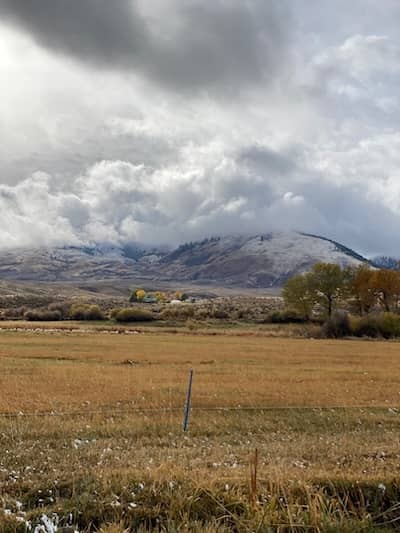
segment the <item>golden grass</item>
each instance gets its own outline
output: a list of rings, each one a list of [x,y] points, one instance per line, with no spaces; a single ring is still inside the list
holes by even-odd
[[[81,531],[117,532],[147,530],[186,531],[329,531],[358,531],[375,531],[373,523],[389,521],[397,516],[393,506],[400,494],[395,479],[400,478],[400,451],[399,442],[400,344],[393,342],[333,341],[258,337],[253,335],[203,335],[152,333],[121,335],[91,332],[0,332],[0,410],[4,412],[66,411],[86,413],[72,416],[31,416],[0,417],[0,483],[3,506],[13,511],[3,519],[0,512],[0,532],[24,531],[17,521],[17,502],[22,502],[25,519],[39,520],[41,512],[55,513],[64,518],[72,514]],[[231,406],[270,406],[264,410],[234,411],[192,410],[189,433],[183,435],[181,427],[189,367],[194,368],[193,407]],[[257,503],[247,501],[249,457],[258,448]],[[174,407],[178,410],[118,413],[133,407]],[[385,499],[381,493],[380,484],[385,484]],[[104,414],[89,414],[96,410],[105,410]],[[256,529],[265,522],[265,529]]]
[[[214,335],[128,334],[1,332],[0,333],[0,411],[7,412],[114,407],[124,405],[143,407],[182,407],[184,400],[189,367],[195,369],[193,405],[198,407],[223,406],[393,406],[400,405],[400,343],[390,342],[345,341],[268,338],[254,336]]]
[[[90,523],[104,526],[109,520],[128,528],[134,518],[153,531],[156,517],[166,526],[167,518],[181,524],[190,523],[189,531],[202,531],[208,521],[228,524],[227,511],[232,512],[236,531],[254,530],[264,514],[268,523],[288,524],[281,531],[291,531],[290,523],[310,524],[310,511],[314,512],[315,527],[303,531],[326,531],[321,526],[327,519],[340,522],[347,515],[370,522],[393,505],[399,493],[393,478],[399,478],[399,446],[400,414],[386,409],[348,409],[344,410],[273,410],[262,413],[193,413],[190,433],[182,435],[181,417],[176,413],[164,417],[154,413],[146,415],[56,417],[0,419],[0,481],[4,506],[18,515],[15,502],[23,502],[23,510],[30,519],[55,512],[65,519],[71,511],[76,522],[93,532]],[[259,456],[256,506],[248,499],[247,492],[249,457],[257,446]],[[371,504],[371,495],[379,495],[382,482],[388,492],[389,500]],[[353,525],[347,529],[342,525],[333,531],[361,531]],[[196,521],[199,512],[203,521],[196,529],[191,521]],[[250,519],[248,530],[242,523]],[[130,506],[132,502],[137,506],[133,512]]]

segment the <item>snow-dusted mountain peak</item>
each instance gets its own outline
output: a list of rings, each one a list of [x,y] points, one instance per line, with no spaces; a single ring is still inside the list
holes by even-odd
[[[266,232],[252,236],[234,235],[208,238],[198,242],[186,243],[169,252],[145,248],[134,244],[122,246],[116,245],[93,244],[81,247],[69,246],[47,249],[31,249],[0,252],[0,278],[18,280],[57,281],[115,279],[133,279],[138,278],[158,281],[187,282],[238,287],[280,287],[290,276],[307,271],[317,262],[326,262],[337,263],[343,266],[351,264],[357,265],[366,262],[365,258],[341,244],[322,237],[294,232]]]

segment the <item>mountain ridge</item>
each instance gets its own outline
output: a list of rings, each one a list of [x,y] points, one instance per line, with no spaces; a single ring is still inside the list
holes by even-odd
[[[65,246],[50,248],[7,250],[0,253],[0,279],[19,281],[80,281],[118,279],[145,279],[152,281],[193,282],[204,285],[219,285],[223,287],[239,287],[256,288],[281,287],[290,276],[309,270],[318,261],[333,262],[343,265],[369,263],[366,258],[340,243],[321,236],[297,232],[270,232],[253,235],[233,235],[209,237],[200,241],[185,243],[170,251],[134,244],[124,246],[95,243],[83,246]]]

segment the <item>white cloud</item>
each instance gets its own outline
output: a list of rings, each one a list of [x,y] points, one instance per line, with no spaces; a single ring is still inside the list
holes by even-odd
[[[205,11],[198,2],[189,3],[197,9],[184,11],[178,1],[152,2],[136,2],[154,32],[157,27],[165,38],[173,39],[167,53],[175,54],[181,39],[194,45],[196,61],[216,51],[211,68],[197,74],[191,64],[169,78],[177,67],[174,57],[169,56],[172,71],[154,71],[160,64],[142,65],[137,69],[96,67],[67,53],[73,43],[64,41],[63,55],[55,55],[50,48],[35,43],[29,32],[0,23],[0,178],[0,247],[86,243],[90,241],[173,243],[219,233],[276,229],[296,229],[327,235],[364,252],[398,253],[400,242],[396,229],[400,223],[400,143],[398,86],[400,81],[400,42],[387,14],[382,15],[379,3],[368,0],[369,12],[360,18],[362,2],[351,8],[347,18],[336,15],[341,24],[334,33],[335,15],[315,6],[311,17],[309,2],[299,2],[276,35],[277,58],[269,57],[274,48],[270,40],[267,57],[260,56],[252,39],[246,46],[234,41],[234,49],[253,61],[247,67],[235,61],[222,69],[220,78],[215,67],[229,60],[231,53],[221,43],[217,24],[225,31],[224,12],[229,4],[222,1]],[[263,2],[252,0],[225,19],[258,28],[257,39],[263,39],[262,21],[266,14]],[[196,45],[185,25],[195,11],[200,16]],[[243,19],[237,16],[250,5],[253,11]],[[399,11],[394,2],[388,1],[394,17]],[[165,25],[158,9],[169,11]],[[192,74],[192,78],[183,84],[184,72]],[[192,87],[196,78],[202,86],[200,91]],[[209,41],[204,41],[204,29],[209,28]],[[266,75],[264,66],[271,64],[270,75]],[[191,58],[187,48],[183,59]]]

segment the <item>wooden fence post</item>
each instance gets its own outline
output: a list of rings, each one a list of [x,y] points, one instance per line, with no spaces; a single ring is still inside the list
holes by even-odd
[[[253,509],[256,508],[257,502],[257,481],[258,459],[258,449],[256,448],[254,452],[254,455],[250,456],[249,463],[250,476],[249,483],[249,501],[250,505]]]

